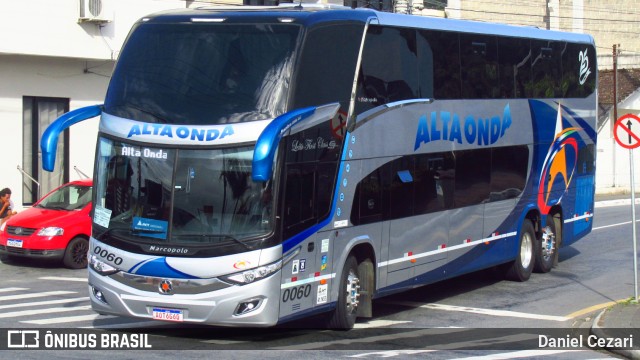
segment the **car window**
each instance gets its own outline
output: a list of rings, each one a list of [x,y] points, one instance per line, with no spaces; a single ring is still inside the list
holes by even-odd
[[[56,210],[76,210],[85,207],[91,200],[92,187],[72,184],[60,188],[49,194],[38,203],[35,207]]]

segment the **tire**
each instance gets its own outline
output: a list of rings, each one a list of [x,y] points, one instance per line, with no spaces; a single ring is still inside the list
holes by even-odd
[[[338,286],[338,299],[336,308],[332,312],[327,325],[328,328],[346,330],[353,328],[357,317],[357,310],[359,299],[359,281],[358,264],[354,256],[349,256],[344,265]]]
[[[535,248],[536,257],[534,269],[535,272],[544,273],[551,271],[557,258],[557,237],[558,231],[559,219],[548,214],[545,228],[542,230],[541,239],[536,242],[536,250]]]
[[[522,282],[526,281],[529,279],[534,267],[535,259],[535,243],[537,242],[533,225],[529,219],[524,219],[520,233],[519,248],[518,255],[514,261],[509,266],[506,273],[506,278],[510,280]]]
[[[88,264],[87,255],[89,248],[89,241],[81,237],[74,237],[69,243],[65,251],[63,258],[63,264],[67,267],[73,269],[79,269],[86,268]]]

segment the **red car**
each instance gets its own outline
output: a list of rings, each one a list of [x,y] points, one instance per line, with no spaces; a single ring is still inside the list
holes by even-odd
[[[32,208],[27,209],[13,216],[0,227],[0,254],[12,256],[39,258],[50,258],[62,260],[65,266],[75,269],[87,268],[87,255],[89,239],[91,232],[91,219],[89,214],[91,209],[92,179],[85,179],[67,183],[52,191],[35,203]]]

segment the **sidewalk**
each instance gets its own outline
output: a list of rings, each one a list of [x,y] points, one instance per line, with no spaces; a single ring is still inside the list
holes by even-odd
[[[614,339],[633,338],[632,348],[616,348],[612,341],[612,346],[603,346],[603,349],[630,359],[640,359],[640,330],[637,325],[640,324],[640,305],[626,302],[622,302],[615,305],[600,312],[593,321],[591,328],[591,334],[596,336],[604,341],[610,341],[607,339]]]

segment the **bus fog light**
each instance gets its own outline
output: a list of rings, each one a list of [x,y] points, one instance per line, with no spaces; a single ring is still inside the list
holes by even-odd
[[[242,302],[237,306],[235,312],[234,310],[234,315],[243,315],[249,313],[258,309],[261,302],[261,299],[253,299],[246,301]]]
[[[101,290],[91,285],[92,294],[93,294],[96,299],[105,304],[109,304],[108,303]]]

